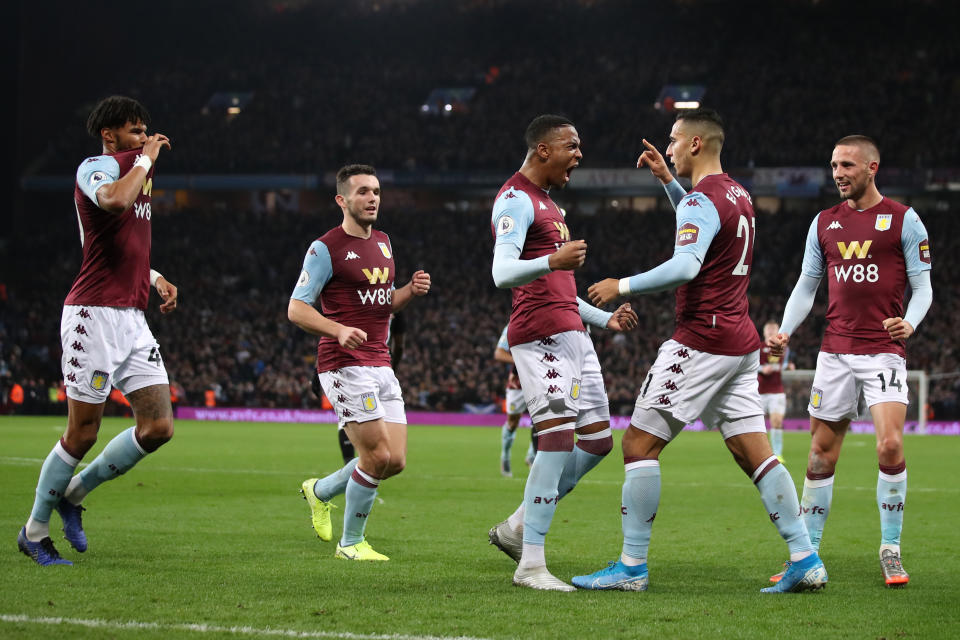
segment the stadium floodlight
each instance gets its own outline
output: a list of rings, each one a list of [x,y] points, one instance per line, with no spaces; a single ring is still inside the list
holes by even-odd
[[[665,85],[661,90],[654,105],[656,109],[666,112],[684,109],[697,109],[702,103],[704,94],[706,93],[706,87],[703,85]]]
[[[469,111],[469,103],[476,93],[476,89],[472,87],[461,87],[457,88],[436,88],[432,90],[420,107],[421,114],[436,116],[449,116],[455,113],[464,113]]]

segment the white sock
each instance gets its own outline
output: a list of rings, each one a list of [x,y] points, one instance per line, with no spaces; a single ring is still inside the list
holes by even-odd
[[[25,526],[25,533],[27,540],[34,542],[38,542],[45,538],[49,537],[49,522],[39,522],[30,517]]]
[[[72,477],[64,494],[64,496],[69,502],[75,506],[79,505],[89,492],[85,487],[80,479],[79,473]]]
[[[525,569],[542,566],[545,566],[544,545],[530,544],[524,542],[522,556],[518,566]]]
[[[524,515],[524,505],[522,501],[515,512],[508,517],[507,522],[512,531],[517,532],[522,532]]]
[[[638,566],[646,563],[646,558],[633,558],[622,553],[621,554],[620,561],[627,566]]]

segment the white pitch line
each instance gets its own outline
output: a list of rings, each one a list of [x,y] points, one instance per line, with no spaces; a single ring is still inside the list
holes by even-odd
[[[392,634],[361,634],[349,632],[303,631],[286,629],[260,628],[245,626],[232,626],[228,627],[198,623],[167,623],[70,618],[60,617],[35,617],[24,615],[0,614],[0,622],[57,626],[62,625],[73,625],[91,628],[118,630],[149,630],[203,633],[224,633],[240,635],[282,637],[287,638],[328,638],[352,640],[484,640],[467,636],[443,636]]]

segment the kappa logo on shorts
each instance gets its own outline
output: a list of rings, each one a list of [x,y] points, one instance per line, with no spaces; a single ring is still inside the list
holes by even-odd
[[[376,410],[377,406],[377,401],[374,392],[369,392],[361,394],[361,403],[364,411],[368,412],[372,412]]]
[[[96,391],[100,391],[104,390],[108,382],[109,374],[101,370],[97,370],[93,372],[90,383],[91,387]]]
[[[821,405],[823,394],[822,390],[813,386],[811,390],[810,400],[810,404],[814,409],[819,409]]]
[[[548,386],[547,393],[549,395],[555,395],[563,392],[562,388],[556,385],[550,385]]]
[[[581,389],[581,380],[574,378],[572,380],[570,395],[571,399],[576,400],[579,398]]]

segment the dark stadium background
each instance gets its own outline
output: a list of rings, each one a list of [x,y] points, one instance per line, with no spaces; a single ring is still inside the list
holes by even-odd
[[[842,2],[575,1],[241,1],[173,2],[135,5],[116,2],[19,2],[12,6],[5,45],[15,114],[11,210],[0,247],[0,405],[9,413],[9,388],[16,382],[28,392],[20,412],[63,412],[47,391],[60,380],[59,311],[81,258],[71,194],[73,173],[80,161],[100,149],[84,132],[85,115],[99,98],[116,92],[140,99],[153,114],[152,129],[170,135],[174,150],[159,160],[154,195],[154,265],[180,288],[181,309],[169,317],[149,312],[181,404],[200,405],[211,388],[222,406],[317,406],[309,390],[314,341],[286,321],[286,304],[308,243],[339,222],[330,175],[345,162],[371,162],[380,169],[385,190],[380,227],[392,236],[401,280],[420,267],[433,274],[434,291],[408,311],[406,350],[399,372],[409,407],[444,411],[497,402],[505,373],[490,357],[509,310],[509,293],[494,289],[490,276],[489,210],[497,188],[522,162],[522,129],[539,112],[564,112],[576,122],[584,144],[583,181],[555,197],[569,212],[570,228],[590,244],[586,267],[577,274],[581,293],[600,277],[628,275],[655,265],[672,251],[672,214],[662,192],[653,184],[611,186],[599,169],[630,169],[645,136],[663,149],[673,114],[654,107],[664,85],[702,85],[705,105],[718,109],[728,121],[724,168],[752,188],[758,211],[756,252],[750,294],[754,321],[777,318],[797,276],[806,228],[817,211],[837,201],[827,173],[822,184],[810,178],[826,170],[833,141],[849,133],[865,133],[881,142],[880,191],[916,207],[929,231],[934,260],[934,304],[908,348],[908,367],[932,373],[929,415],[941,420],[960,417],[955,319],[960,312],[952,262],[958,250],[960,47],[952,32],[958,13],[954,2],[871,2],[868,10]],[[637,382],[672,329],[672,295],[635,299],[642,326],[629,336],[595,334],[614,412],[630,412]],[[812,368],[825,313],[821,299],[792,342],[797,367]],[[436,115],[422,111],[432,90],[473,88],[472,97]],[[242,108],[233,117],[225,111],[235,97]]]

